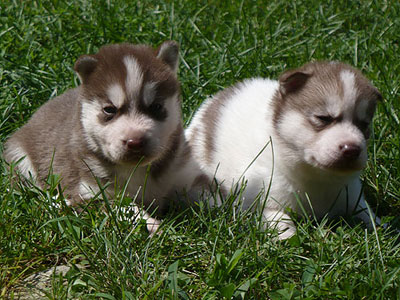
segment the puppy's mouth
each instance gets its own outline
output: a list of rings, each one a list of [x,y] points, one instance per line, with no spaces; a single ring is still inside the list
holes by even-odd
[[[139,164],[139,166],[143,166],[148,164],[153,161],[157,158],[154,154],[141,150],[142,151],[128,151],[121,157],[120,162],[120,163],[125,164]]]
[[[316,167],[324,170],[330,172],[342,174],[349,174],[360,171],[365,167],[365,163],[359,160],[360,159],[355,160],[351,160],[344,158],[340,158],[324,164],[319,162],[313,157],[312,157],[314,164]]]
[[[351,162],[344,160],[343,162],[342,160],[334,163],[330,168],[331,169],[335,171],[346,173],[351,173],[355,172],[360,171],[365,167],[365,164],[357,161],[351,161]]]

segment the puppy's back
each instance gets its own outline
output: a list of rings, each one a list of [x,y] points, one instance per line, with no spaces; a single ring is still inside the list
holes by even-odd
[[[187,135],[192,145],[195,157],[208,171],[208,175],[212,177],[217,169],[218,177],[227,180],[238,179],[241,175],[267,144],[272,133],[271,120],[272,109],[270,106],[270,102],[279,84],[273,80],[258,78],[246,80],[217,94],[207,101],[195,116],[188,130]]]
[[[10,163],[19,159],[25,157],[18,165],[17,168],[24,176],[29,178],[29,173],[34,177],[44,178],[46,176],[53,157],[53,152],[63,156],[64,149],[71,146],[68,142],[74,130],[75,119],[70,117],[76,115],[77,106],[78,88],[69,90],[65,93],[49,101],[39,108],[33,115],[27,124],[26,124],[12,135],[5,144],[4,155],[5,160]],[[53,147],[48,146],[53,144]]]

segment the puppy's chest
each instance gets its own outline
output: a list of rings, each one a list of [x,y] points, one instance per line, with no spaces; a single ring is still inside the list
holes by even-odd
[[[163,197],[165,192],[163,188],[159,182],[152,175],[149,169],[145,165],[145,167],[122,169],[116,171],[115,176],[117,185],[117,190],[121,191],[126,188],[126,192],[128,196],[134,198],[138,201],[142,201],[146,205],[150,205],[153,201],[157,201],[158,199]]]
[[[274,189],[274,193],[282,196],[286,194],[287,199],[291,208],[301,214],[303,208],[309,213],[313,212],[318,218],[324,216],[334,206],[343,202],[347,198],[350,202],[354,196],[348,190],[346,183],[344,182],[322,181],[317,178],[314,180],[310,180],[306,182],[292,181],[289,180],[277,183]],[[300,206],[299,200],[302,202]]]

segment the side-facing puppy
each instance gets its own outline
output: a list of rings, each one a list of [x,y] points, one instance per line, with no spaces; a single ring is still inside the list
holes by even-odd
[[[246,80],[219,93],[204,103],[195,116],[186,134],[193,149],[194,156],[204,172],[211,178],[215,177],[223,190],[228,191],[245,181],[247,185],[243,195],[243,208],[247,209],[261,192],[261,205],[265,205],[262,213],[267,225],[277,228],[282,239],[289,237],[295,233],[295,226],[285,210],[289,208],[301,214],[304,209],[320,218],[327,214],[334,216],[356,213],[367,225],[371,222],[362,193],[362,189],[359,175],[367,160],[367,142],[370,132],[370,126],[377,101],[381,99],[380,93],[359,71],[346,64],[335,62],[314,62],[284,73],[280,76],[279,81],[258,78]]]
[[[129,179],[127,191],[130,196],[138,195],[137,200],[147,208],[151,205],[162,208],[166,205],[164,198],[179,179],[174,177],[175,168],[179,164],[186,145],[184,138],[181,117],[180,88],[176,73],[178,65],[178,44],[172,41],[166,41],[157,50],[145,45],[117,44],[102,47],[97,54],[81,56],[76,62],[74,68],[82,83],[79,87],[70,90],[43,105],[32,117],[29,122],[12,135],[5,145],[4,158],[9,163],[20,160],[16,168],[23,177],[33,179],[41,186],[46,179],[51,166],[53,173],[61,175],[62,185],[69,203],[75,204],[93,197],[99,190],[95,177],[103,184],[116,182],[122,188]],[[156,229],[158,220],[148,219],[148,228],[152,231]],[[106,191],[112,197],[116,187],[112,183]],[[150,226],[155,222],[155,227]]]

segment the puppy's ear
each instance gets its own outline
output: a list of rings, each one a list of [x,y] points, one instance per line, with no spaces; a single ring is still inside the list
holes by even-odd
[[[296,92],[302,88],[307,81],[312,75],[312,72],[303,71],[295,70],[291,70],[282,74],[279,79],[280,89],[281,94],[284,95]]]
[[[77,73],[82,83],[86,83],[88,79],[91,74],[95,69],[98,63],[98,60],[92,55],[82,55],[76,62],[74,66],[74,69]]]
[[[165,41],[157,50],[157,58],[161,59],[164,63],[165,63],[176,73],[178,68],[179,52],[179,44],[174,41]]]

